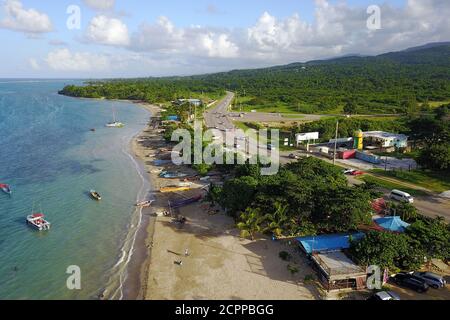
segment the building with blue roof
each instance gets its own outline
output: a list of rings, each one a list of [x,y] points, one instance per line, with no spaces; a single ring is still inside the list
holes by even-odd
[[[352,234],[336,234],[315,236],[301,237],[296,239],[302,249],[311,259],[313,263],[313,267],[318,273],[319,280],[327,291],[353,288],[358,290],[366,288],[366,280],[367,276],[365,268],[363,268],[354,263],[342,250],[350,248],[350,239],[357,240],[364,238],[364,233],[354,233]]]
[[[354,240],[358,240],[364,237],[364,233],[355,233],[353,234],[337,234],[325,235],[313,236],[301,237],[296,239],[299,243],[301,247],[307,254],[338,251],[350,248],[350,238],[353,238]]]

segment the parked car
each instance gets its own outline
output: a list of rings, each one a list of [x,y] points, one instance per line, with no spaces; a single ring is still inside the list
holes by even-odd
[[[273,144],[268,144],[267,147],[268,150],[275,150],[276,149],[275,146],[271,145]]]
[[[412,203],[410,204],[414,203],[414,198],[408,193],[398,190],[392,190],[389,197],[390,197],[390,199],[396,200],[401,202]]]
[[[399,295],[394,292],[390,291],[382,291],[376,293],[367,299],[369,301],[385,301],[394,300],[398,301],[401,300]]]
[[[357,176],[364,175],[365,173],[365,172],[358,170],[356,170],[352,172],[351,175],[353,176]]]
[[[289,158],[294,159],[300,159],[300,156],[297,155],[293,153],[289,155]]]
[[[435,289],[437,289],[442,288],[446,286],[446,281],[442,276],[429,272],[417,272],[417,271],[411,274],[415,275],[414,276],[421,279],[431,287]]]
[[[398,285],[404,287],[411,289],[420,293],[424,293],[428,291],[429,287],[427,283],[419,278],[411,274],[402,272],[397,274],[392,277],[391,278],[392,281]]]

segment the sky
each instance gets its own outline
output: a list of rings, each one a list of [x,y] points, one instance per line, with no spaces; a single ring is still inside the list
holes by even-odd
[[[353,54],[374,55],[439,41],[450,41],[450,1],[446,0],[266,0],[164,0],[53,0],[49,1],[29,0],[0,0],[0,38],[2,42],[0,53],[0,78],[91,78],[138,77],[199,74],[245,68],[255,68],[321,59]]]

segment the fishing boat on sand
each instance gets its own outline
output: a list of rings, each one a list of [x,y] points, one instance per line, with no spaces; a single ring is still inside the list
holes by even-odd
[[[90,194],[93,199],[100,201],[102,198],[100,194],[96,191],[94,190],[90,190]]]
[[[171,172],[163,171],[160,173],[160,177],[168,179],[174,179],[186,177],[189,175],[183,173],[177,172]]]
[[[195,203],[199,201],[203,198],[202,195],[200,195],[187,199],[175,201],[169,201],[169,207],[171,207],[173,209],[179,208]]]
[[[5,184],[0,184],[0,189],[5,193],[9,195],[13,194],[12,193],[12,190],[10,186],[11,185]]]
[[[163,193],[178,192],[183,191],[187,191],[191,189],[190,184],[186,185],[174,185],[162,187],[160,188],[160,192]]]
[[[51,225],[48,221],[45,220],[45,218],[44,214],[40,213],[31,213],[33,214],[27,216],[26,220],[27,224],[31,226],[39,231],[43,231],[48,230],[50,229]]]
[[[150,207],[151,205],[155,200],[149,200],[145,201],[142,201],[137,203],[136,206],[138,207],[147,208],[145,207]]]

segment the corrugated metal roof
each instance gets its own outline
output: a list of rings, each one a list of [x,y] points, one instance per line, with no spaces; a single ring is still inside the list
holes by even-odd
[[[354,239],[358,240],[364,237],[364,233],[356,233],[352,234],[339,234],[323,235],[315,236],[301,237],[296,239],[308,254],[315,252],[327,252],[338,251],[344,249],[348,249],[350,246],[350,236]]]

